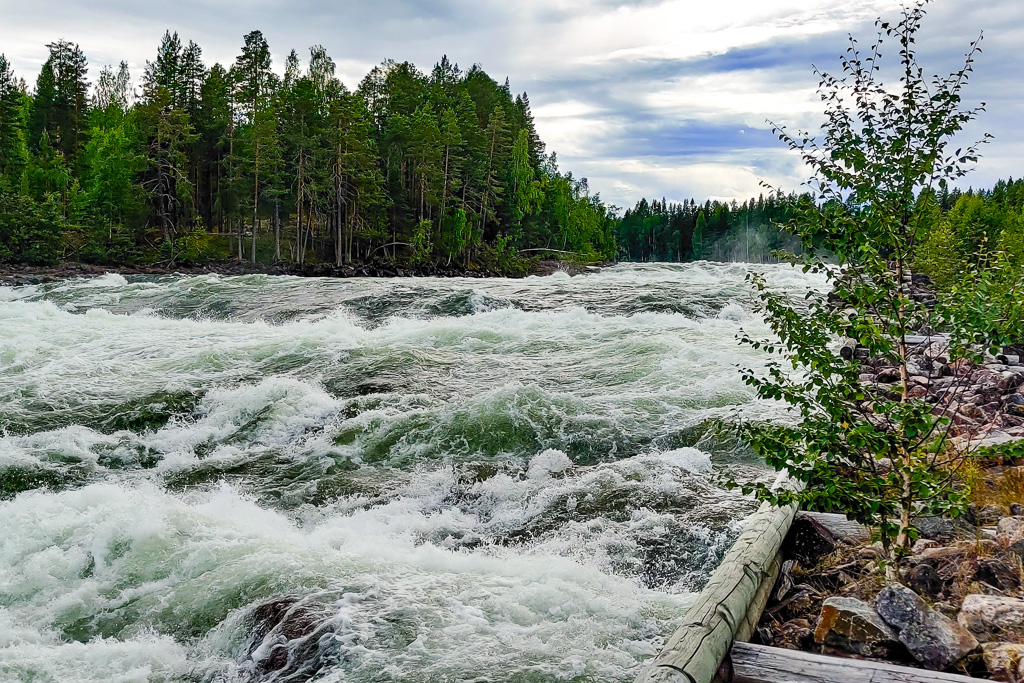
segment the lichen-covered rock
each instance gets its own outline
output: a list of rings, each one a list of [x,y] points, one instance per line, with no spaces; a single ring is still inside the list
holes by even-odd
[[[966,628],[931,608],[913,591],[899,584],[890,584],[879,593],[876,603],[877,612],[886,622],[897,630],[899,639],[914,658],[926,668],[933,670],[945,670],[964,657],[978,646],[978,641]]]
[[[929,515],[914,518],[913,523],[920,537],[944,542],[953,540],[959,536],[972,535],[974,530],[962,521],[943,517]]]
[[[992,595],[970,594],[964,599],[957,621],[977,637],[982,642],[1024,638],[1024,600]]]
[[[840,649],[857,655],[880,657],[889,656],[900,649],[897,632],[883,620],[871,605],[856,598],[844,597],[830,597],[824,601],[814,636],[816,642]]]
[[[995,540],[1007,546],[1024,539],[1024,516],[1011,516],[1009,517],[1003,517],[997,524]]]
[[[1022,683],[1021,667],[1024,662],[1024,645],[1005,643],[986,643],[983,647],[983,660],[992,680],[1014,683]]]

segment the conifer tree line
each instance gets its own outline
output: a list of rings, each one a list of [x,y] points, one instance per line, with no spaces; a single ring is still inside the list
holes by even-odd
[[[800,245],[785,227],[801,212],[801,206],[814,201],[812,194],[774,193],[739,203],[707,200],[703,205],[691,200],[680,203],[642,199],[631,209],[627,209],[615,229],[621,259],[632,261],[692,261],[696,260],[760,262],[774,260],[772,252],[779,249],[796,250]],[[920,270],[933,276],[939,286],[951,284],[957,274],[995,250],[1003,251],[1018,267],[1024,267],[1024,179],[999,180],[991,189],[969,189],[965,191],[945,185],[922,193],[916,200],[915,215],[920,217],[923,239],[917,250],[917,264]]]
[[[304,59],[293,50],[277,71],[268,44],[259,30],[248,33],[233,65],[205,64],[200,46],[167,32],[137,84],[126,63],[104,67],[90,84],[87,59],[78,45],[62,40],[47,45],[50,54],[32,87],[14,74],[8,61],[0,54],[0,262],[51,263],[62,259],[111,264],[201,261],[229,257],[254,263],[341,264],[377,260],[502,269],[521,262],[520,254],[547,249],[603,261],[616,258],[615,217],[583,180],[561,170],[538,136],[526,94],[513,95],[508,80],[499,85],[477,64],[465,72],[444,57],[426,75],[407,62],[384,61],[350,91],[337,77],[335,64],[323,47],[314,45]]]
[[[781,227],[797,215],[800,202],[812,201],[810,195],[784,194],[780,192],[739,203],[708,200],[701,204],[692,199],[679,203],[642,199],[631,209],[627,209],[617,227],[617,239],[623,259],[633,261],[662,261],[677,262],[698,260],[762,262],[773,259],[771,252],[777,249],[795,247],[797,242]]]

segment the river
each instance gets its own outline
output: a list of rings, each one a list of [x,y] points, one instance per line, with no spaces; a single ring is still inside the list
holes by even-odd
[[[515,279],[320,279],[262,276],[99,277],[0,290],[0,681],[629,681],[659,648],[755,506],[722,484],[723,473],[743,479],[769,476],[727,428],[739,418],[780,419],[781,407],[756,401],[736,367],[760,368],[767,358],[735,342],[738,331],[766,334],[745,277],[750,268],[765,273],[773,288],[797,296],[823,283],[785,265],[618,265],[586,276]]]

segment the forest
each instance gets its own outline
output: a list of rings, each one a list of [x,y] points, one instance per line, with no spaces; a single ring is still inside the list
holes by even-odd
[[[378,260],[415,265],[434,264],[511,273],[522,269],[526,256],[552,249],[585,261],[616,259],[615,217],[583,179],[558,169],[556,154],[547,152],[536,131],[527,94],[513,95],[508,80],[500,85],[477,64],[465,72],[444,56],[427,75],[408,62],[387,61],[373,69],[352,92],[338,79],[334,61],[321,46],[313,46],[304,61],[293,49],[278,75],[261,31],[249,32],[234,64],[206,66],[200,46],[168,31],[136,85],[126,63],[103,67],[91,84],[87,59],[78,45],[63,40],[48,44],[49,56],[31,88],[0,54],[0,262],[44,265],[66,260],[108,265],[195,264],[230,259],[256,264],[340,264]]]
[[[801,216],[800,205],[814,201],[810,194],[784,194],[780,192],[739,203],[707,200],[703,205],[691,200],[680,203],[642,199],[631,209],[626,210],[615,228],[621,259],[632,261],[689,261],[698,260],[759,262],[776,260],[772,252],[779,249],[798,250],[799,243],[785,227]],[[916,255],[917,269],[931,276],[940,287],[951,284],[955,276],[968,265],[975,265],[995,251],[1001,251],[1019,268],[1024,267],[1024,180],[1000,180],[990,189],[969,189],[965,191],[945,185],[918,195],[914,209],[920,238]]]
[[[166,32],[136,85],[126,63],[103,67],[91,84],[87,59],[78,45],[63,40],[48,44],[49,56],[31,88],[0,53],[0,262],[45,265],[67,260],[106,265],[192,265],[231,260],[266,266],[381,262],[522,274],[531,256],[547,253],[582,261],[771,261],[776,249],[797,249],[798,243],[785,228],[812,196],[774,191],[743,202],[641,200],[620,217],[589,188],[587,180],[559,170],[555,152],[548,153],[537,132],[526,93],[513,95],[508,79],[500,85],[477,64],[464,71],[444,57],[426,75],[408,62],[387,61],[371,70],[352,92],[337,78],[334,62],[321,46],[312,46],[304,62],[293,49],[278,76],[267,42],[258,30],[248,33],[234,64],[206,66],[199,46]],[[920,268],[942,282],[983,251],[998,248],[1024,262],[1024,181],[1010,179],[983,191],[942,187],[917,198],[923,238],[919,251]]]

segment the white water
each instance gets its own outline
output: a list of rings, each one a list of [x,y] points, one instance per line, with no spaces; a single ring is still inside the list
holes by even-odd
[[[742,415],[777,419],[779,407],[756,403],[734,366],[758,367],[765,359],[734,341],[740,328],[763,335],[741,264],[618,266],[590,276],[489,280],[330,280],[256,276],[132,278],[114,276],[0,290],[0,615],[0,681],[281,681],[629,680],[660,645],[738,531],[752,504],[721,488],[722,469],[749,478],[765,475],[722,426]],[[781,265],[757,266],[775,287],[798,296],[821,282]]]

